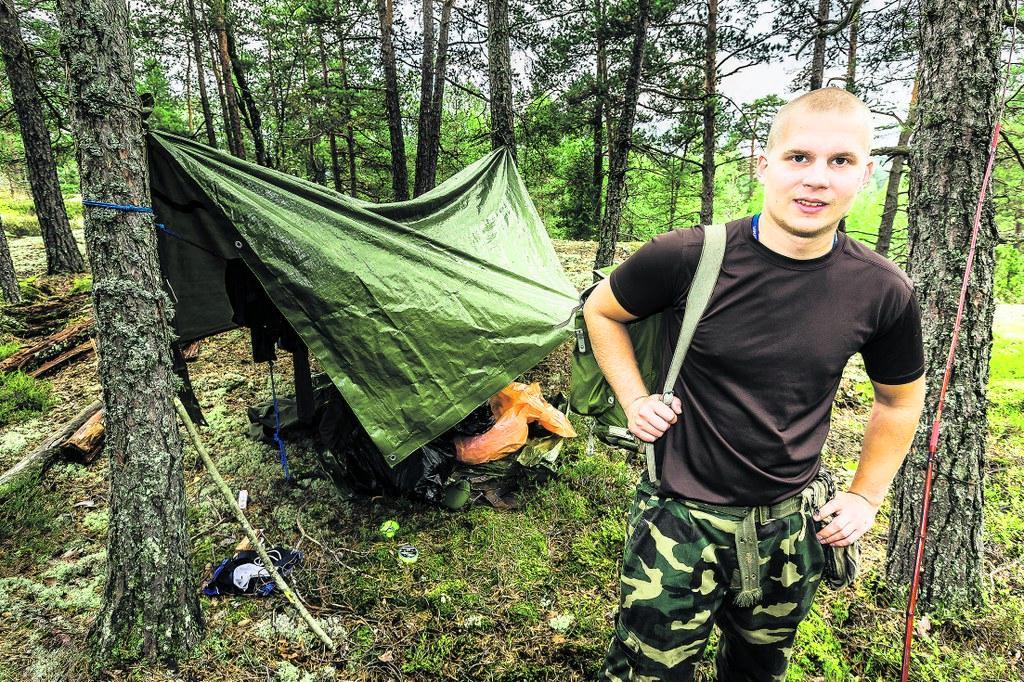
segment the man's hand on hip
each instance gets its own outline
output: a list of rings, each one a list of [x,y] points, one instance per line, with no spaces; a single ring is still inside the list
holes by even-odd
[[[681,400],[677,397],[673,398],[671,405],[666,405],[662,399],[662,394],[654,394],[640,397],[625,407],[624,411],[628,419],[628,428],[636,437],[645,442],[653,442],[660,438],[669,427],[677,422],[678,416],[681,412]]]
[[[832,516],[831,521],[816,534],[821,543],[840,547],[850,545],[872,527],[878,508],[865,498],[855,493],[839,492],[835,497],[820,508],[814,515],[816,522]]]

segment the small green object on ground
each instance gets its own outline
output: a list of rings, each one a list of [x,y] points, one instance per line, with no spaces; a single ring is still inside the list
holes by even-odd
[[[394,520],[389,519],[382,523],[379,529],[381,536],[387,539],[394,538],[400,527],[398,523]]]

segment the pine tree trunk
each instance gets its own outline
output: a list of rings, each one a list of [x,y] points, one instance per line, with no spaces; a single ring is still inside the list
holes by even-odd
[[[703,110],[703,148],[700,222],[705,225],[710,225],[713,219],[715,170],[715,133],[717,62],[717,32],[718,0],[708,0],[708,16],[705,37],[704,91]]]
[[[424,165],[424,173],[427,190],[432,189],[436,184],[436,176],[439,153],[444,94],[447,71],[447,63],[451,14],[454,4],[454,0],[444,0],[442,6],[442,12],[434,67],[433,71],[434,79],[430,109],[430,120],[427,132],[428,136],[427,155]]]
[[[594,268],[599,269],[611,264],[614,257],[624,200],[625,178],[635,116],[647,33],[650,20],[650,0],[638,0],[635,34],[631,53],[629,70],[625,83],[622,109],[619,120],[615,143],[610,158],[604,218],[602,222]]]
[[[0,5],[0,47],[23,142],[29,183],[45,249],[48,274],[83,272],[85,264],[72,233],[63,201],[50,139],[43,112],[43,104],[37,89],[31,58],[21,36],[17,12],[11,0],[1,0]]]
[[[2,222],[2,218],[0,218],[0,290],[3,294],[4,300],[9,304],[19,303],[21,298],[15,270],[8,243]]]
[[[845,81],[845,89],[850,92],[856,94],[857,90],[856,81],[856,63],[858,46],[859,32],[860,11],[857,10],[851,20],[849,28],[849,43],[847,55],[847,71]]]
[[[606,57],[604,11],[601,0],[595,0],[594,7],[595,42],[597,55],[595,69],[595,90],[594,113],[592,122],[593,150],[593,168],[591,190],[591,205],[592,211],[591,228],[595,235],[600,229],[602,214],[602,193],[604,181],[604,148],[603,129],[605,116],[604,105],[606,98],[604,73]]]
[[[106,413],[106,449],[110,456],[110,508],[106,579],[102,606],[89,634],[97,663],[141,659],[175,660],[192,652],[201,638],[202,618],[190,557],[190,537],[187,531],[181,444],[172,399],[177,379],[172,372],[167,313],[171,304],[161,287],[152,215],[86,208],[85,231],[93,277],[93,304],[99,354],[99,371]],[[150,205],[141,116],[132,68],[127,9],[122,0],[64,0],[59,4],[62,52],[70,78],[69,91],[83,195],[113,202],[143,206]]]
[[[912,574],[921,508],[929,426],[935,412],[969,247],[972,225],[994,124],[1001,67],[999,60],[1001,44],[1000,5],[994,0],[925,0],[922,6],[920,88],[910,168],[909,222],[911,235],[908,272],[914,280],[922,310],[928,385],[925,412],[912,449],[896,481],[888,542],[887,569],[890,578],[905,584]],[[986,389],[992,340],[994,251],[998,238],[991,199],[984,206],[978,243],[938,445],[920,592],[922,609],[941,605],[953,608],[978,605],[982,602],[982,486],[987,428]]]
[[[357,186],[354,129],[352,123],[352,116],[349,97],[349,92],[346,43],[342,40],[340,45],[341,53],[340,68],[341,72],[342,88],[345,94],[343,109],[343,113],[346,124],[346,132],[345,136],[349,179],[349,194],[353,197],[357,197]]]
[[[423,41],[421,63],[421,80],[416,157],[415,161],[414,196],[418,196],[431,189],[432,183],[428,184],[425,171],[425,165],[428,161],[430,138],[429,129],[432,122],[431,108],[433,101],[435,55],[434,34],[433,0],[422,0]]]
[[[207,91],[204,67],[203,52],[200,39],[199,24],[196,14],[194,0],[186,0],[189,17],[192,45],[196,66],[198,86],[203,114],[205,130],[209,146],[216,148],[217,144],[210,103]]]
[[[492,149],[507,147],[515,159],[517,155],[514,125],[508,15],[508,0],[486,0],[488,16],[488,59],[490,90],[491,134]]]
[[[223,90],[225,107],[225,115],[228,128],[229,150],[231,154],[244,160],[245,155],[238,104],[238,98],[232,77],[232,70],[228,44],[226,24],[226,14],[227,10],[225,0],[212,0],[211,5],[212,21],[214,30],[216,35],[217,57],[220,67],[220,80]]]
[[[875,249],[877,253],[886,256],[890,247],[899,201],[899,192],[905,164],[905,158],[901,155],[897,155],[892,160],[888,179],[881,220],[879,227]],[[906,122],[901,130],[898,140],[898,146],[908,146],[915,121],[920,78],[918,76],[914,83]]]
[[[225,24],[225,35],[227,42],[229,57],[234,75],[241,93],[241,101],[245,103],[245,107],[248,113],[250,131],[252,136],[257,165],[269,166],[267,157],[262,129],[262,118],[257,107],[249,86],[245,71],[245,67],[238,55],[234,33],[230,25]]]
[[[408,200],[408,175],[398,87],[398,81],[392,33],[392,13],[393,9],[391,0],[376,0],[381,29],[382,60],[385,79],[385,99],[390,137],[392,178],[394,199],[399,201]]]
[[[822,88],[825,63],[827,23],[830,15],[830,0],[819,0],[818,9],[816,16],[816,29],[810,77],[810,90]]]

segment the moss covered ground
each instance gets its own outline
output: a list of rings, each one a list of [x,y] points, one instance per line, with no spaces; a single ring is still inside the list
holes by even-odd
[[[288,444],[295,483],[284,482],[274,448],[248,439],[245,408],[269,398],[267,367],[252,364],[246,335],[235,330],[204,342],[190,372],[209,424],[201,433],[231,488],[249,491],[249,518],[270,543],[299,547],[307,557],[294,576],[294,585],[339,645],[329,654],[280,598],[202,598],[207,634],[193,656],[174,670],[144,666],[105,673],[111,680],[290,680],[403,680],[574,681],[594,678],[610,635],[626,509],[641,462],[587,439],[588,423],[573,417],[581,437],[566,443],[557,478],[519,494],[519,509],[504,512],[481,504],[453,513],[406,500],[351,497],[320,478],[310,443]],[[0,680],[80,680],[88,677],[83,640],[102,593],[107,518],[105,463],[102,457],[90,466],[59,461],[41,478],[26,479],[0,493]],[[932,613],[916,644],[914,680],[1024,680],[1024,417],[1024,305],[999,309],[991,381],[991,429],[986,486],[986,605],[974,613]],[[840,592],[822,590],[796,644],[790,680],[892,680],[898,671],[903,615],[902,591],[887,584],[883,573],[885,510],[866,544],[863,576],[854,589]],[[191,450],[185,460],[195,583],[238,544],[242,534]],[[98,394],[93,358],[59,372],[51,379],[54,402],[46,414],[0,429],[0,469],[5,469]],[[851,475],[870,402],[870,385],[857,363],[850,363],[837,403],[826,459]],[[559,242],[558,251],[578,285],[586,282],[594,244]],[[566,347],[530,374],[550,388],[564,387],[568,379]],[[413,566],[399,563],[395,550],[402,542],[417,545],[421,557]],[[383,538],[377,529],[390,518],[401,525],[394,539]],[[288,361],[281,359],[277,374],[289,377]]]

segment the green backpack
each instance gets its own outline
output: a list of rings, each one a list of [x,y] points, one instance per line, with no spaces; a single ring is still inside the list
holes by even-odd
[[[581,305],[575,317],[575,342],[572,356],[569,407],[574,413],[594,418],[594,434],[605,443],[637,452],[646,452],[651,482],[658,482],[652,445],[639,440],[627,429],[627,418],[593,355]],[[726,233],[724,223],[706,227],[705,240],[697,269],[687,297],[680,334],[663,387],[664,403],[670,404],[673,397],[672,391],[697,324],[706,307],[718,277],[724,255]],[[664,321],[664,312],[629,322],[627,326],[641,374],[646,386],[655,386],[661,365],[661,343]],[[600,281],[609,277],[613,266],[594,272]],[[582,291],[580,303],[584,303],[598,283]]]

